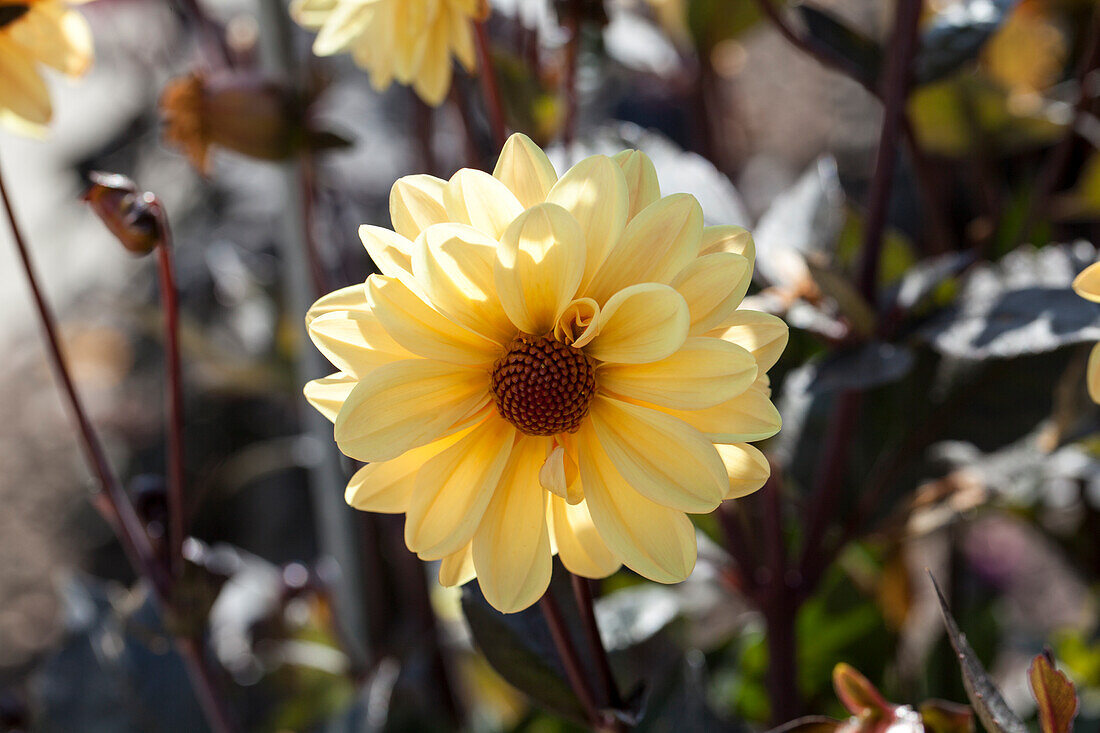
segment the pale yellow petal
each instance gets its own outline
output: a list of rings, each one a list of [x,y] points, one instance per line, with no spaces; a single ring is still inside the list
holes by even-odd
[[[582,348],[593,340],[598,333],[600,309],[596,301],[590,298],[581,298],[572,301],[558,318],[554,328],[554,336],[560,341],[578,348]]]
[[[752,269],[749,261],[740,255],[729,253],[715,253],[696,258],[673,279],[672,286],[684,296],[691,313],[690,334],[695,335],[704,334],[720,325],[740,304],[751,283]]]
[[[757,364],[751,354],[737,345],[715,338],[689,337],[680,349],[666,359],[642,364],[605,364],[598,372],[598,383],[601,391],[607,391],[632,400],[639,400],[662,406],[691,410],[711,407],[734,398],[745,391],[757,378]]]
[[[1091,301],[1096,302],[1100,302],[1100,262],[1094,263],[1077,275],[1073,282],[1073,288],[1078,295]]]
[[[555,445],[551,449],[539,471],[539,483],[548,491],[560,497],[570,504],[575,504],[583,500],[579,479],[579,474],[575,460],[562,445]]]
[[[439,106],[446,98],[452,82],[453,66],[450,51],[450,26],[447,18],[441,16],[430,25],[425,36],[413,82],[414,89],[425,103],[434,107]]]
[[[490,415],[486,420],[472,429],[464,438],[426,463],[418,474],[405,525],[405,540],[408,547],[425,559],[439,559],[461,549],[473,536],[498,485],[511,453],[516,434],[515,428],[497,415]]]
[[[657,410],[598,395],[592,403],[590,415],[591,429],[619,474],[635,491],[658,504],[691,513],[706,513],[717,507],[727,489],[727,477],[720,458],[712,443],[701,433],[684,422]],[[589,488],[586,482],[583,486],[586,496]]]
[[[51,120],[52,108],[47,87],[29,55],[17,44],[0,33],[0,110],[5,108],[15,115],[35,125],[45,125]]]
[[[329,56],[349,50],[352,44],[356,42],[366,29],[372,18],[375,9],[368,3],[342,2],[334,8],[321,27],[313,43],[312,52],[318,56]]]
[[[369,310],[366,295],[366,288],[365,283],[359,283],[333,291],[323,296],[312,305],[307,312],[305,320],[307,326],[316,318],[327,313],[352,310]]]
[[[444,200],[448,216],[452,221],[473,226],[495,240],[499,240],[504,231],[524,209],[515,196],[502,182],[482,171],[464,168],[454,174],[444,189]]]
[[[629,200],[628,221],[634,218],[637,214],[660,198],[660,188],[656,170],[650,158],[643,152],[636,150],[624,150],[611,158],[622,168],[629,192]]]
[[[468,15],[456,9],[451,8],[448,17],[450,42],[455,57],[467,72],[472,73],[476,71],[477,67],[476,52],[473,27]]]
[[[571,302],[582,277],[585,259],[585,245],[581,229],[569,213],[556,204],[540,204],[522,213],[506,230],[500,244],[495,265],[495,282],[501,303],[515,327],[528,334],[543,335],[554,329],[558,318]]]
[[[383,461],[395,458],[407,450],[432,442],[445,434],[452,425],[488,401],[488,375],[484,370],[464,368],[429,360],[414,359],[382,365],[360,380],[347,398],[336,420],[334,434],[339,448],[348,456],[364,461]]]
[[[305,385],[303,393],[309,403],[331,422],[335,422],[338,414],[348,396],[359,380],[353,376],[341,373],[337,373],[324,378],[312,380]]]
[[[515,133],[509,137],[502,150],[492,175],[502,182],[513,193],[524,208],[528,208],[544,202],[550,190],[557,181],[556,171],[543,150],[528,137],[521,133]]]
[[[1087,382],[1088,392],[1091,398],[1095,402],[1100,403],[1100,344],[1096,344],[1090,353],[1087,368]]]
[[[780,358],[788,342],[789,332],[787,324],[776,316],[761,312],[745,310],[736,310],[728,316],[718,328],[707,333],[708,336],[720,338],[740,346],[750,352],[756,360],[761,373],[768,371]]]
[[[585,423],[577,434],[581,479],[588,509],[601,538],[620,561],[642,576],[661,583],[675,583],[685,580],[694,569],[697,553],[694,526],[684,513],[653,502],[641,495],[624,480],[601,446],[590,425]]]
[[[700,256],[721,252],[728,252],[744,256],[752,266],[755,262],[756,253],[755,245],[750,232],[742,227],[730,225],[704,227],[701,239]]]
[[[471,226],[459,224],[440,224],[431,226],[422,233],[415,244],[413,267],[417,282],[432,305],[453,321],[490,340],[506,344],[515,334],[515,329],[502,307],[494,282],[494,267],[497,256],[497,242]]]
[[[406,279],[412,276],[411,258],[414,249],[413,242],[390,230],[370,225],[361,225],[358,231],[362,243],[381,274],[391,277]]]
[[[289,7],[289,14],[294,21],[305,28],[311,30],[316,30],[320,28],[338,4],[340,0],[292,0]]]
[[[413,354],[393,341],[371,311],[364,309],[351,311],[333,311],[314,318],[309,325],[308,332],[313,342],[331,363],[343,372],[360,378],[378,366],[395,361],[416,358]]]
[[[780,414],[768,397],[769,389],[758,381],[741,394],[728,401],[712,407],[696,410],[683,410],[658,406],[654,407],[680,419],[702,432],[710,440],[716,443],[733,443],[763,440],[778,433],[782,424]]]
[[[345,498],[347,504],[358,510],[383,513],[406,513],[414,489],[416,475],[426,462],[457,442],[470,431],[466,430],[410,450],[391,460],[366,464],[355,473],[346,487]]]
[[[87,23],[81,14],[59,3],[39,2],[30,4],[28,11],[8,29],[9,37],[30,52],[35,59],[70,76],[79,76],[89,68],[93,57],[92,35]]]
[[[413,242],[427,226],[449,221],[443,197],[447,182],[435,177],[421,174],[403,177],[397,180],[391,190],[389,206],[394,231]]]
[[[473,562],[472,549],[472,541],[456,552],[442,558],[439,570],[439,583],[445,587],[451,587],[463,585],[476,577],[476,573]]]
[[[551,578],[552,564],[546,508],[546,493],[539,484],[538,472],[545,455],[543,441],[522,437],[515,445],[505,471],[473,538],[473,558],[480,588],[489,604],[503,613],[517,612],[535,603],[547,589]]]
[[[621,563],[604,542],[594,524],[586,502],[581,502],[571,505],[559,497],[553,495],[550,499],[550,515],[553,537],[561,562],[569,572],[583,577],[597,579],[609,576],[619,569]]]
[[[372,310],[392,339],[411,352],[425,358],[467,365],[488,365],[498,358],[501,352],[500,345],[457,324],[429,306],[399,280],[373,274],[367,281],[368,300]]]
[[[766,457],[755,447],[746,443],[715,445],[728,473],[729,487],[724,500],[741,498],[754,492],[763,487],[770,475],[770,465]]]
[[[668,283],[698,256],[703,225],[702,210],[694,197],[687,194],[674,194],[652,204],[632,219],[588,286],[581,293],[602,303],[621,289],[637,283]]]
[[[669,356],[682,346],[687,337],[690,321],[689,309],[682,296],[669,286],[657,284],[640,284],[626,288],[612,296],[599,314],[597,335],[585,348],[585,353],[600,361],[622,363],[644,363],[659,360]]]
[[[562,206],[576,219],[585,235],[586,253],[585,271],[581,289],[585,288],[619,239],[626,225],[629,208],[629,195],[626,181],[621,168],[607,156],[597,155],[582,160],[567,171],[553,186],[547,196],[547,201]]]

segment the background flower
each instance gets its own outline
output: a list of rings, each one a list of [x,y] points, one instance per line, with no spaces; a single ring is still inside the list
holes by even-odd
[[[1073,282],[1073,287],[1076,293],[1086,299],[1100,304],[1100,263],[1094,263],[1079,274]],[[1087,385],[1089,394],[1093,401],[1100,403],[1100,344],[1097,344],[1091,352],[1087,367]]]

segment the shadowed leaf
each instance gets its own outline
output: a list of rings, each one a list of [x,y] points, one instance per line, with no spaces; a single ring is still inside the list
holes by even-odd
[[[974,729],[973,711],[967,706],[940,700],[928,700],[920,705],[919,710],[923,724],[927,733],[971,733]]]
[[[1028,671],[1029,683],[1038,705],[1040,727],[1043,733],[1069,733],[1072,729],[1073,721],[1078,709],[1078,702],[1075,687],[1065,674],[1056,669],[1051,658],[1044,654],[1038,654],[1033,660]]]
[[[797,5],[794,10],[800,15],[810,37],[816,42],[817,46],[824,49],[858,76],[858,81],[872,89],[877,88],[879,76],[883,65],[882,50],[878,43],[854,30],[827,12],[807,5]]]

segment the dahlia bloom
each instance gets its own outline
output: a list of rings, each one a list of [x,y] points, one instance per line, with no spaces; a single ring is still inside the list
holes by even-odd
[[[0,124],[22,134],[41,135],[52,116],[52,107],[47,86],[39,71],[39,64],[44,64],[73,77],[82,75],[92,63],[93,50],[91,33],[83,17],[60,0],[0,0]]]
[[[306,385],[306,398],[335,424],[335,440],[345,455],[370,463],[356,473],[346,489],[347,503],[362,510],[406,514],[405,543],[424,560],[441,560],[440,582],[452,586],[476,577],[488,602],[505,613],[534,604],[548,586],[554,552],[574,574],[599,579],[624,565],[655,582],[684,581],[696,562],[696,536],[687,513],[704,513],[761,487],[770,472],[766,458],[749,443],[774,435],[781,427],[765,374],[785,348],[788,327],[776,316],[737,309],[750,281],[754,255],[752,238],[739,226],[704,227],[701,207],[690,194],[661,196],[653,163],[637,150],[584,159],[559,177],[543,151],[522,134],[511,136],[492,175],[464,168],[447,181],[423,175],[401,178],[391,190],[390,209],[394,230],[363,225],[359,235],[381,273],[319,299],[305,318],[312,340],[340,371]]]
[[[1076,277],[1073,283],[1073,288],[1078,295],[1090,301],[1100,303],[1100,261],[1089,266]],[[1087,381],[1088,393],[1094,402],[1100,403],[1100,344],[1097,344],[1091,352],[1087,367]]]
[[[477,67],[472,23],[484,19],[489,13],[488,0],[294,0],[291,6],[292,17],[305,28],[318,31],[312,51],[321,57],[350,51],[356,64],[369,72],[372,85],[379,91],[387,89],[395,79],[400,83],[411,86],[428,105],[437,106],[444,100],[450,88],[452,76],[452,53],[469,72]]]

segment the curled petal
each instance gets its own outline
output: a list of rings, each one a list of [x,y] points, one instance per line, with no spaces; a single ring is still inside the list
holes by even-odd
[[[686,303],[680,294],[666,285],[644,283],[625,288],[610,298],[599,314],[597,334],[584,350],[590,356],[603,362],[628,363],[647,363],[668,357],[682,346],[687,337],[690,321],[690,314]]]
[[[581,298],[572,301],[560,315],[554,328],[555,338],[576,348],[582,348],[591,342],[598,333],[600,309],[595,300],[588,298]]]

